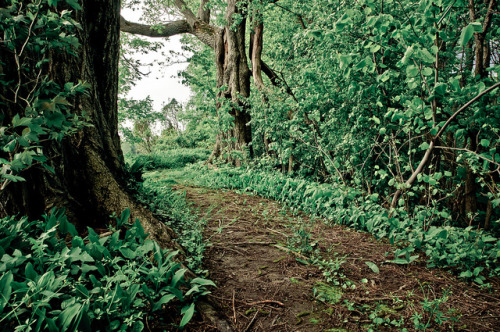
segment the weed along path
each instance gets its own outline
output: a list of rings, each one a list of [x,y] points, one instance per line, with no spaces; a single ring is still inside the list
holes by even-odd
[[[210,243],[206,251],[205,267],[209,272],[208,277],[219,286],[210,295],[219,305],[219,309],[235,331],[322,331],[413,330],[495,331],[500,325],[500,302],[498,280],[491,281],[491,290],[481,289],[458,280],[446,271],[426,268],[424,259],[420,259],[408,266],[386,263],[391,257],[385,254],[395,249],[388,244],[374,240],[371,235],[354,231],[340,226],[325,225],[321,220],[314,220],[304,215],[293,215],[287,212],[275,201],[225,190],[213,190],[176,184],[174,190],[186,192],[186,199],[198,216],[206,220],[205,240]],[[192,324],[191,329],[197,331],[216,330],[205,323]]]

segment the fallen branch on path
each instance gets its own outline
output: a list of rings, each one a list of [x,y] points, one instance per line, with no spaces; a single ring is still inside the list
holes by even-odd
[[[369,302],[378,301],[390,300],[394,299],[391,297],[387,297],[369,298],[364,298],[356,297],[351,299],[354,300],[358,302]]]

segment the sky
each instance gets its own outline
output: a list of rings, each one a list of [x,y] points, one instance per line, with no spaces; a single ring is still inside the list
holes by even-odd
[[[163,105],[167,103],[173,98],[177,99],[180,103],[187,103],[191,92],[189,88],[181,83],[180,79],[177,77],[177,73],[187,67],[187,63],[182,63],[178,64],[172,64],[168,66],[163,66],[155,65],[150,68],[151,73],[146,77],[136,83],[127,96],[132,99],[144,99],[149,95],[152,99],[154,103],[154,109],[159,112]],[[163,53],[169,54],[170,49],[179,53],[181,50],[180,36],[173,36],[167,40],[165,39],[142,37],[156,42],[161,41],[164,43]],[[128,21],[140,23],[141,11],[133,11],[129,9],[121,9],[122,16]],[[159,53],[150,52],[148,55],[139,55],[139,59],[145,63],[151,63],[154,59],[164,60]],[[142,71],[148,72],[148,68]]]

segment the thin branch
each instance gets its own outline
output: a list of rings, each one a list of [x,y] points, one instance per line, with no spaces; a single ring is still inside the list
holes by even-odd
[[[500,87],[500,81],[477,95],[464,105],[451,116],[432,139],[429,144],[429,146],[425,153],[424,157],[422,159],[417,168],[406,182],[406,187],[410,187],[416,179],[419,174],[420,174],[427,163],[433,150],[435,146],[435,143],[444,131],[455,118],[472,104],[486,94],[499,87]],[[402,189],[398,189],[394,195],[391,205],[391,209],[394,209],[400,196],[402,192]]]
[[[278,3],[274,3],[274,5],[282,9],[291,13],[297,17],[299,21],[299,22],[304,30],[307,29],[307,28],[304,22],[302,15],[295,12],[287,8],[277,4]]]
[[[476,152],[466,148],[458,148],[443,146],[436,146],[433,148],[440,149],[453,150],[458,151],[462,151],[471,153],[475,155],[479,158],[489,162],[498,166],[500,166],[500,163],[490,159],[482,156],[477,153]]]

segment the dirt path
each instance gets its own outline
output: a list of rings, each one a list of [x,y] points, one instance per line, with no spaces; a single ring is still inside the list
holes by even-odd
[[[231,191],[220,191],[176,185],[175,189],[186,191],[186,198],[198,215],[207,221],[206,238],[211,244],[206,253],[206,266],[209,276],[219,286],[210,296],[220,304],[220,310],[236,331],[349,331],[419,329],[426,330],[495,331],[500,325],[500,300],[498,279],[492,283],[493,291],[483,290],[461,282],[446,272],[438,269],[427,269],[423,258],[410,266],[389,264],[385,253],[394,250],[391,246],[375,240],[369,235],[338,226],[325,226],[321,220],[312,221],[305,216],[295,216],[284,212],[279,203],[258,197],[238,194]],[[191,330],[202,331],[215,330],[206,324],[194,324]],[[316,257],[314,264],[307,263],[308,257]]]

